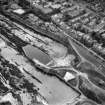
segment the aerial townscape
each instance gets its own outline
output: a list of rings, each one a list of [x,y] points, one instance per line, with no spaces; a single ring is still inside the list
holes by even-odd
[[[105,1],[103,0],[0,0],[0,105],[105,105]]]

